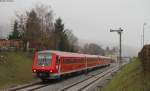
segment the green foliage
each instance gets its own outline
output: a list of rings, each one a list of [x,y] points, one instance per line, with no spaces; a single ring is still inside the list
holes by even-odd
[[[57,18],[59,19],[56,19],[56,21],[54,25],[55,25],[55,29],[54,33],[55,37],[55,48],[56,50],[67,51],[72,51],[70,50],[69,49],[69,42],[68,37],[65,30],[64,29],[64,24],[62,22],[61,18]]]
[[[64,24],[62,22],[61,18],[57,18],[59,19],[56,19],[56,21],[54,25],[55,25],[55,33],[61,35],[63,32],[64,34]]]

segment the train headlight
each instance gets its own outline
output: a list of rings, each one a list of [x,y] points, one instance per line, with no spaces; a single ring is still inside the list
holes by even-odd
[[[56,69],[58,69],[58,65],[56,65]]]
[[[36,70],[33,70],[33,72],[36,72]]]
[[[50,72],[53,72],[51,69]]]

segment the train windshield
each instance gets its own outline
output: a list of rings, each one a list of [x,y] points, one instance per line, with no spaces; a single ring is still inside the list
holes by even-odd
[[[51,64],[52,60],[52,55],[49,53],[38,53],[38,65],[43,66],[49,66]]]

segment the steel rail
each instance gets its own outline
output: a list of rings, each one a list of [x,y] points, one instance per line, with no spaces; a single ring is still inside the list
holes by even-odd
[[[60,91],[67,91],[69,89],[74,87],[79,84],[86,84],[85,86],[82,87],[77,90],[77,91],[81,91],[85,88],[92,84],[94,82],[101,78],[105,77],[108,73],[109,74],[113,73],[113,72],[118,70],[120,68],[116,67],[114,67],[112,68],[107,70],[107,71],[100,73],[99,73],[88,78],[78,82],[74,83],[59,90]],[[85,82],[92,79],[92,78],[96,78],[94,77],[97,77],[97,78],[92,81],[91,82],[87,84],[86,83]],[[100,74],[100,77],[98,77],[97,76],[99,76]]]

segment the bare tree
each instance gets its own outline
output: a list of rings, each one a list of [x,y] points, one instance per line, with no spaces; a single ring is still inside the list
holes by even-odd
[[[20,38],[23,42],[22,46],[24,47],[22,47],[24,51],[27,49],[27,41],[29,41],[25,38],[26,26],[27,15],[25,14],[16,14],[16,21],[18,21],[18,30],[21,38]]]
[[[47,47],[46,48],[50,47],[48,48],[54,48],[52,47],[53,45],[53,40],[50,41],[51,38],[52,40],[52,33],[54,30],[54,29],[53,12],[51,8],[49,7],[51,6],[46,6],[42,4],[38,4],[40,5],[36,5],[32,10],[28,11],[24,14],[18,15],[20,14],[16,14],[18,23],[19,23],[19,25],[18,29],[21,35],[22,39],[24,43],[24,48],[26,51],[27,43],[31,41],[33,42],[31,43],[35,42],[34,44],[41,46],[41,48]]]
[[[46,6],[42,4],[37,4],[35,8],[36,9],[34,9],[37,14],[37,16],[38,16],[40,20],[41,32],[42,36],[41,37],[41,42],[42,46],[48,47],[48,46],[52,48],[54,47],[54,44],[48,41],[50,41],[49,39],[51,39],[51,42],[52,41],[55,41],[53,40],[52,39],[55,39],[53,38],[52,38],[52,34],[54,30],[54,21],[53,14],[54,16],[53,11],[50,6]]]
[[[66,29],[65,31],[68,37],[68,39],[70,47],[70,51],[73,51],[74,52],[78,50],[78,41],[77,37],[73,34],[72,30]]]
[[[100,55],[104,55],[104,50],[105,49],[101,48],[102,47],[94,43],[89,43],[91,44],[85,44],[83,50],[82,49],[83,53],[92,54]]]
[[[49,49],[53,49],[65,51],[75,51],[76,49],[77,42],[77,38],[73,35],[72,31],[67,29],[65,30],[64,24],[63,23],[61,19],[61,18],[54,20],[54,15],[53,11],[50,6],[46,6],[42,4],[39,4],[35,6],[36,7],[28,11],[25,14],[17,15],[16,14],[18,23],[19,24],[18,29],[21,35],[21,40],[23,40],[24,47],[25,51],[27,49],[27,45],[33,44],[33,47],[31,48]]]

